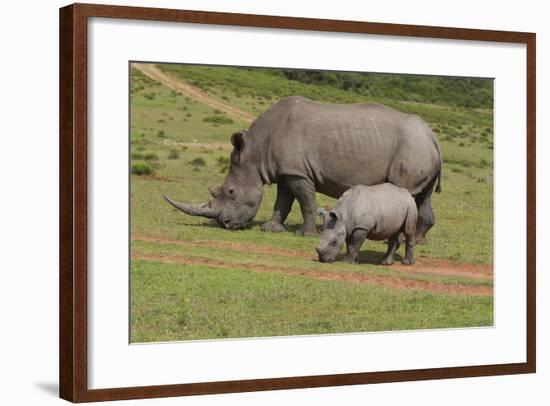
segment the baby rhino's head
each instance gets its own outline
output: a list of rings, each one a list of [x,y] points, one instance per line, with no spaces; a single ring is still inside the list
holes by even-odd
[[[320,262],[333,262],[340,251],[346,239],[346,230],[343,222],[341,213],[337,210],[333,210],[326,214],[323,209],[318,212],[324,217],[324,225],[319,244],[316,248]]]

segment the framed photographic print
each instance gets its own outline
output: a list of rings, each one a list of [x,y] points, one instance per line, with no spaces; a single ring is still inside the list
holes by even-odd
[[[60,13],[60,397],[75,402],[112,400],[435,379],[535,372],[535,33],[526,33],[82,4],[61,8]]]

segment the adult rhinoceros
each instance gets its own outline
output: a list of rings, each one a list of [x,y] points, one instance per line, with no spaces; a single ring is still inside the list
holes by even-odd
[[[257,118],[248,130],[233,134],[230,170],[222,186],[210,191],[212,197],[208,203],[188,204],[165,198],[176,208],[190,215],[214,218],[226,229],[236,229],[246,227],[255,216],[262,200],[264,184],[277,183],[277,195],[272,218],[260,228],[265,231],[281,231],[295,199],[299,202],[304,222],[297,235],[316,235],[316,191],[335,198],[340,197],[345,190],[357,184],[372,185],[388,182],[407,189],[415,198],[418,208],[417,238],[421,243],[426,233],[434,224],[431,197],[435,182],[440,176],[442,159],[438,141],[428,125],[418,116],[405,114],[375,103],[359,104],[322,104],[297,96],[282,99]]]

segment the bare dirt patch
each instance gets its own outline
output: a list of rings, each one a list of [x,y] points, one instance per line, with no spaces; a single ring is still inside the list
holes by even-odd
[[[143,64],[133,63],[132,67],[136,68],[149,77],[159,82],[168,88],[182,93],[191,98],[214,109],[217,109],[226,113],[227,115],[250,124],[256,117],[252,114],[238,109],[233,106],[222,102],[210,96],[197,87],[191,85],[178,80],[171,76],[163,72],[153,64]]]
[[[141,179],[146,180],[153,181],[172,182],[173,180],[174,179],[164,176],[145,175],[141,176]]]
[[[390,269],[400,272],[430,274],[445,276],[455,276],[476,279],[489,280],[493,280],[493,265],[481,264],[457,263],[443,259],[421,258],[417,258],[417,263],[413,266],[405,266],[397,262]],[[133,236],[131,240],[150,242],[161,244],[201,247],[208,247],[226,249],[243,252],[291,257],[298,257],[316,260],[317,258],[315,254],[301,251],[282,248],[248,244],[221,241],[201,240],[191,240],[187,241],[166,239],[154,237],[142,236]]]
[[[476,279],[493,279],[493,266],[488,264],[456,263],[448,260],[427,258],[417,258],[417,262],[413,267],[414,269],[396,262],[392,267],[393,268],[398,271],[412,271],[420,273],[437,274],[441,275],[466,277]]]
[[[493,287],[481,286],[466,286],[455,284],[444,284],[435,282],[407,279],[396,277],[385,277],[360,273],[348,272],[327,272],[307,270],[298,271],[286,268],[265,266],[258,266],[250,264],[237,264],[229,262],[207,258],[197,257],[189,257],[169,255],[169,256],[147,253],[134,253],[131,259],[138,260],[151,260],[166,263],[188,265],[210,266],[214,268],[237,269],[256,272],[269,273],[275,273],[296,276],[303,276],[315,279],[373,284],[395,289],[410,290],[429,291],[434,293],[468,295],[475,296],[489,296],[493,294]]]
[[[200,240],[192,240],[188,241],[164,239],[154,237],[138,236],[133,236],[132,241],[141,241],[162,244],[186,246],[201,247],[208,247],[226,249],[235,251],[261,254],[278,255],[288,257],[296,257],[309,258],[314,259],[313,255],[301,251],[272,247],[222,241]]]

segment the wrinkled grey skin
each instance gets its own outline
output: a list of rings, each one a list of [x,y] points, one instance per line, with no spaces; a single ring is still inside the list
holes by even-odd
[[[389,265],[394,264],[394,255],[399,247],[399,236],[401,232],[405,235],[406,251],[402,263],[406,265],[414,264],[414,249],[416,242],[417,209],[415,201],[407,190],[385,182],[385,185],[367,186],[357,185],[346,191],[338,201],[334,209],[327,214],[322,209],[320,213],[325,217],[324,229],[321,235],[319,244],[316,248],[320,262],[334,262],[344,243],[347,243],[347,254],[343,260],[356,265],[359,251],[365,239],[376,240],[388,240],[388,248],[382,264]]]
[[[234,134],[231,139],[233,146],[229,173],[221,187],[211,190],[212,198],[209,203],[189,204],[167,199],[172,205],[188,214],[214,218],[225,228],[234,229],[246,227],[256,214],[261,203],[263,184],[277,183],[277,195],[272,218],[261,227],[265,231],[281,231],[295,199],[299,203],[304,222],[297,235],[317,235],[315,220],[317,211],[315,191],[338,199],[344,191],[357,184],[372,185],[389,182],[406,189],[415,197],[419,213],[417,240],[422,241],[426,233],[434,224],[431,202],[431,195],[441,170],[441,155],[438,142],[428,125],[417,116],[402,113],[378,104],[322,104],[297,96],[282,99],[257,118],[248,130]]]

